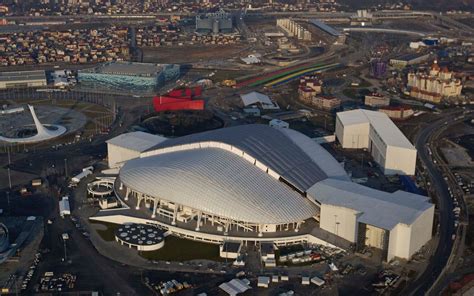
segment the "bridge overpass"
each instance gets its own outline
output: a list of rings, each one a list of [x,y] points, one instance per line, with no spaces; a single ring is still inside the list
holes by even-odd
[[[426,35],[425,33],[414,31],[403,30],[393,29],[381,28],[377,28],[369,27],[371,28],[365,27],[353,27],[349,28],[344,28],[343,31],[346,32],[367,32],[378,33],[399,34],[412,35],[421,37],[425,37]]]

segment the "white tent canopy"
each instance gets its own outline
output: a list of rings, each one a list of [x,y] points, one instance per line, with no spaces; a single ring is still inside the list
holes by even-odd
[[[248,280],[243,279],[234,279],[226,283],[219,285],[219,288],[223,290],[227,293],[232,296],[234,296],[238,294],[243,293],[250,289],[249,285]]]
[[[243,103],[245,107],[256,104],[261,104],[264,109],[278,108],[271,100],[268,96],[254,91],[255,92],[249,92],[251,93],[241,95],[241,98]]]

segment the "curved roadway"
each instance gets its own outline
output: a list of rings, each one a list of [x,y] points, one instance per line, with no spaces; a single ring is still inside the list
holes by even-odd
[[[439,242],[434,254],[429,263],[424,273],[405,289],[410,295],[424,295],[436,281],[447,264],[453,247],[452,235],[456,232],[454,225],[453,201],[450,196],[447,183],[445,181],[441,172],[433,163],[426,147],[426,143],[432,140],[431,137],[434,133],[451,125],[458,123],[463,120],[451,120],[463,112],[457,110],[453,112],[448,112],[435,122],[431,123],[420,131],[415,141],[415,145],[417,149],[419,157],[425,166],[433,187],[436,191],[438,199],[439,219]]]

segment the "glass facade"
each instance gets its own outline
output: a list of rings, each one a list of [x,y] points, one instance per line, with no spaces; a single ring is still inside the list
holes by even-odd
[[[153,93],[165,84],[165,83],[179,78],[180,72],[180,65],[169,64],[171,65],[164,65],[160,72],[158,72],[154,75],[150,76],[140,76],[137,72],[137,75],[123,74],[112,74],[84,71],[80,71],[78,74],[79,87],[92,88],[97,90],[137,94],[148,94]]]

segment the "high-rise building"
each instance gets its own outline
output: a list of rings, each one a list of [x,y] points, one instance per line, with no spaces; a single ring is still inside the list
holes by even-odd
[[[197,32],[218,34],[221,33],[231,33],[233,30],[233,23],[232,16],[228,13],[221,9],[219,11],[212,13],[201,14],[196,16],[196,26],[195,28]]]
[[[384,77],[387,71],[387,63],[383,61],[380,59],[373,59],[370,63],[370,73],[372,77],[376,78],[380,78]]]

